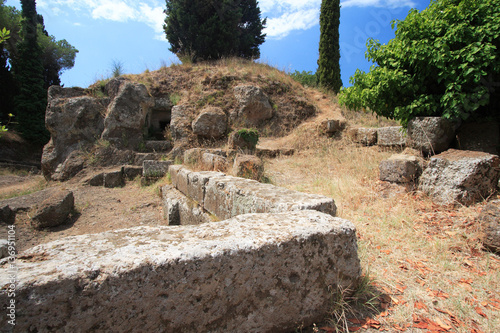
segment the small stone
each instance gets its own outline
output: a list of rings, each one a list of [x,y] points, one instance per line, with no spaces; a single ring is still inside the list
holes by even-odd
[[[14,224],[16,216],[16,212],[11,209],[9,205],[0,205],[0,223],[3,223],[11,225]]]
[[[257,180],[261,179],[264,173],[264,165],[261,159],[256,156],[252,155],[244,155],[238,154],[235,159],[233,167],[233,172],[237,177],[241,177],[249,179]]]
[[[32,226],[36,229],[40,229],[50,227],[55,227],[63,224],[67,222],[70,214],[74,208],[74,199],[73,192],[66,190],[59,190],[55,192],[48,198],[42,202],[36,211],[31,221]]]
[[[497,200],[490,203],[485,206],[478,217],[477,220],[480,226],[482,234],[482,240],[484,247],[496,253],[500,253],[500,201]]]

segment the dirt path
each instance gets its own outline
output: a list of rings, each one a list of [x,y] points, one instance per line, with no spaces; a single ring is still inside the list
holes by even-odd
[[[130,182],[125,187],[112,189],[101,187],[94,187],[77,184],[69,184],[65,183],[54,186],[64,188],[74,192],[76,212],[67,224],[61,226],[40,231],[34,229],[30,224],[30,216],[34,213],[31,211],[19,211],[15,221],[18,252],[42,243],[46,243],[64,237],[85,234],[98,233],[106,231],[145,225],[155,226],[164,224],[161,202],[158,192],[154,186],[142,188],[137,182]],[[29,187],[32,183],[38,181],[36,176],[17,177],[13,176],[8,188],[12,189]],[[7,225],[0,224],[0,235],[6,235]],[[44,198],[37,198],[38,202]],[[5,188],[0,186],[0,190]]]

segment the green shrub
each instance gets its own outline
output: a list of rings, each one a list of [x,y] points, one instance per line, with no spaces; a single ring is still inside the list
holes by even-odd
[[[393,22],[396,37],[383,45],[372,39],[368,39],[366,57],[377,65],[373,65],[368,73],[358,70],[350,80],[352,87],[342,89],[338,101],[351,109],[365,108],[387,118],[399,120],[404,127],[408,121],[417,116],[441,116],[448,119],[466,119],[472,116],[477,117],[496,116],[500,96],[494,90],[500,79],[500,8],[498,0],[475,1],[471,0],[434,0],[427,9],[420,12],[415,9],[411,9],[405,20]]]
[[[296,70],[295,71],[295,72],[290,74],[291,77],[296,81],[302,84],[303,86],[316,87],[318,86],[318,79],[316,74],[314,74],[310,71],[304,71],[300,72]]]
[[[251,144],[253,150],[255,148],[258,142],[259,138],[259,134],[257,130],[255,129],[241,129],[237,131],[237,135],[245,141]]]

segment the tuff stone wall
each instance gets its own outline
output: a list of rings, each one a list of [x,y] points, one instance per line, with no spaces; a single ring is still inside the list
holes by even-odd
[[[257,182],[253,180],[229,176],[216,172],[193,172],[180,165],[171,165],[169,169],[173,186],[185,195],[198,203],[201,207],[221,220],[227,219],[238,215],[250,213],[276,213],[299,210],[316,210],[334,216],[336,215],[336,207],[333,199],[325,196],[304,193]]]
[[[38,246],[25,252],[17,258],[18,280],[16,294],[17,324],[15,328],[17,332],[88,332],[92,331],[111,332],[287,332],[293,330],[297,324],[309,325],[323,317],[328,312],[331,293],[329,286],[347,287],[356,284],[360,274],[355,228],[352,223],[317,211],[296,211],[278,214],[257,214],[241,215],[230,220],[193,226],[163,227],[139,227],[96,234],[70,237]],[[0,280],[4,285],[9,279],[5,262],[0,268]],[[2,308],[9,300],[5,288],[0,293]],[[0,328],[7,328],[7,316],[0,316]]]

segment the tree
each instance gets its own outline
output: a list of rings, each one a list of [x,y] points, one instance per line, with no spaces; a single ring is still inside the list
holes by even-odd
[[[448,119],[463,119],[485,117],[498,117],[500,78],[500,0],[433,0],[427,9],[420,12],[412,8],[405,20],[393,22],[393,30],[396,26],[395,37],[384,46],[372,39],[368,40],[366,57],[375,63],[368,73],[358,70],[350,80],[352,87],[342,89],[338,101],[352,109],[368,108],[379,115],[399,120],[404,127],[408,121],[417,116],[441,116]]]
[[[22,62],[20,48],[29,36],[26,33],[26,29],[22,28],[26,22],[22,12],[11,6],[4,6],[5,0],[0,0],[0,26],[5,26],[10,32],[10,38],[1,45],[0,52],[0,121],[7,121],[11,118],[7,114],[17,112],[14,103],[15,98],[19,102],[19,98],[16,98],[20,93],[21,81],[22,81],[21,74],[28,74],[22,68]],[[36,39],[41,53],[39,55],[43,68],[43,87],[46,91],[51,85],[59,85],[62,72],[74,66],[77,50],[65,40],[57,40],[46,31],[42,15],[35,14],[36,30]],[[40,118],[43,133],[44,131],[44,119]],[[21,117],[15,119],[23,121]],[[25,56],[29,57],[29,53]]]
[[[17,46],[18,56],[13,63],[13,70],[19,86],[19,93],[14,99],[15,114],[18,116],[18,130],[28,141],[37,142],[43,144],[47,142],[49,137],[48,132],[45,128],[45,110],[47,102],[47,92],[44,86],[43,74],[44,70],[42,60],[42,51],[38,43],[37,32],[37,17],[35,0],[21,0],[22,12],[22,33],[24,37]]]
[[[218,59],[224,57],[235,56],[245,58],[260,58],[259,46],[265,41],[265,35],[261,33],[267,21],[260,19],[260,10],[255,0],[166,0],[165,20],[164,29],[168,40],[171,46],[169,50],[176,54],[181,60],[185,59],[193,62]]]
[[[320,32],[319,53],[318,68],[317,72],[319,84],[332,90],[337,93],[338,93],[342,85],[339,60],[340,62],[339,32],[340,18],[340,0],[323,0],[321,5],[320,20]]]

